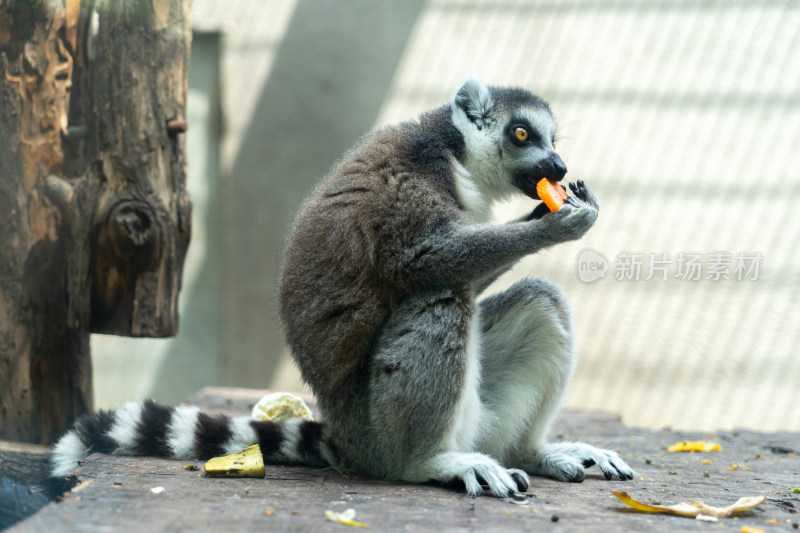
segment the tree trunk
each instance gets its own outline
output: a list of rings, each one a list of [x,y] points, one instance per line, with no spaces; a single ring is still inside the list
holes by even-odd
[[[0,5],[0,438],[50,443],[74,418],[92,409],[91,366],[88,344],[89,331],[134,336],[169,336],[177,333],[177,299],[190,230],[190,204],[185,187],[186,169],[183,133],[188,76],[191,0],[16,0]]]

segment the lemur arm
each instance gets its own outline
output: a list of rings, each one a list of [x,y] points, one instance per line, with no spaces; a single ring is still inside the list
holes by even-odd
[[[498,225],[486,224],[444,228],[440,233],[430,236],[409,252],[409,261],[403,266],[404,278],[413,284],[445,285],[450,286],[468,284],[485,280],[490,281],[494,274],[505,269],[522,257],[557,242],[544,231],[538,231],[539,221]]]
[[[477,281],[475,289],[476,294],[480,294],[504,274],[513,268],[517,261],[515,261],[503,266]],[[550,212],[549,208],[542,201],[529,213],[512,221],[508,222],[508,224],[527,222],[539,219]]]
[[[591,228],[598,216],[599,208],[595,195],[580,180],[576,186],[570,185],[575,195],[568,197],[564,206],[558,211],[538,219],[504,224],[464,224],[456,220],[440,225],[425,238],[403,250],[402,254],[389,260],[388,267],[395,282],[408,289],[423,287],[461,286],[473,284],[486,287],[485,281],[493,281],[502,269],[508,269],[515,262],[525,256],[558,243],[579,239]]]
[[[498,276],[513,265],[518,259],[552,245],[579,238],[590,228],[597,216],[597,210],[591,205],[574,203],[543,219],[499,225],[492,224],[447,226],[409,250],[400,268],[404,282],[411,286],[451,286],[476,283],[478,287],[485,287]]]

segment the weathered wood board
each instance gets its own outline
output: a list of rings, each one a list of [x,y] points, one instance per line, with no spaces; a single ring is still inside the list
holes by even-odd
[[[47,474],[47,463],[50,448],[42,445],[0,440],[0,477],[8,477],[15,480],[30,480],[43,479]]]
[[[608,482],[593,468],[584,483],[572,484],[533,478],[527,506],[491,497],[470,498],[453,487],[384,482],[327,469],[267,466],[265,479],[210,479],[184,466],[203,464],[147,458],[128,458],[94,454],[76,471],[82,483],[60,502],[53,504],[9,530],[14,532],[69,531],[345,531],[350,527],[325,521],[324,510],[354,509],[370,531],[511,531],[534,530],[575,531],[676,531],[693,529],[739,531],[743,525],[774,531],[789,530],[800,521],[800,495],[789,490],[800,485],[800,433],[721,432],[710,435],[628,428],[611,415],[565,410],[555,424],[554,439],[583,440],[618,450],[640,475],[632,482]],[[635,497],[647,502],[674,503],[694,499],[723,507],[743,496],[767,496],[765,504],[734,519],[723,519],[718,523],[699,522],[692,519],[643,514],[624,507],[609,491],[614,488],[627,490]],[[244,414],[264,391],[237,389],[203,389],[190,403],[229,413]],[[666,453],[666,447],[680,440],[706,440],[720,442],[723,450],[713,453]],[[157,486],[165,489],[160,495],[150,491]]]

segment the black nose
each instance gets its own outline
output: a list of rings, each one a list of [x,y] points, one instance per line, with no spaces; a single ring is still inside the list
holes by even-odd
[[[552,167],[552,176],[547,176],[556,181],[561,181],[567,173],[567,169],[566,166],[558,154],[554,154],[550,157],[549,162]]]

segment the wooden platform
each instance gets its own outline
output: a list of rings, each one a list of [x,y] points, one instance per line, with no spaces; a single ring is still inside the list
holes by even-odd
[[[346,531],[352,527],[325,521],[324,510],[356,509],[357,519],[375,531],[620,531],[739,530],[745,525],[771,531],[789,531],[800,522],[800,495],[790,491],[800,485],[800,433],[723,432],[710,435],[628,428],[611,415],[565,410],[555,425],[554,439],[581,440],[617,450],[640,474],[633,482],[607,482],[595,467],[580,485],[533,478],[526,505],[487,496],[472,499],[450,487],[385,482],[327,469],[268,466],[266,479],[211,479],[188,467],[202,468],[202,463],[93,454],[76,472],[81,483],[59,503],[52,503],[8,532],[117,531],[173,532],[182,531]],[[610,493],[612,488],[624,489],[643,501],[667,504],[695,499],[719,506],[729,505],[741,496],[768,496],[765,504],[734,519],[723,519],[718,523],[699,522],[693,519],[644,514],[628,509]],[[204,408],[243,415],[265,391],[237,389],[206,388],[188,402]],[[706,439],[721,443],[722,451],[714,453],[666,453],[666,447],[678,441]],[[164,487],[161,493],[152,492],[157,487]]]

